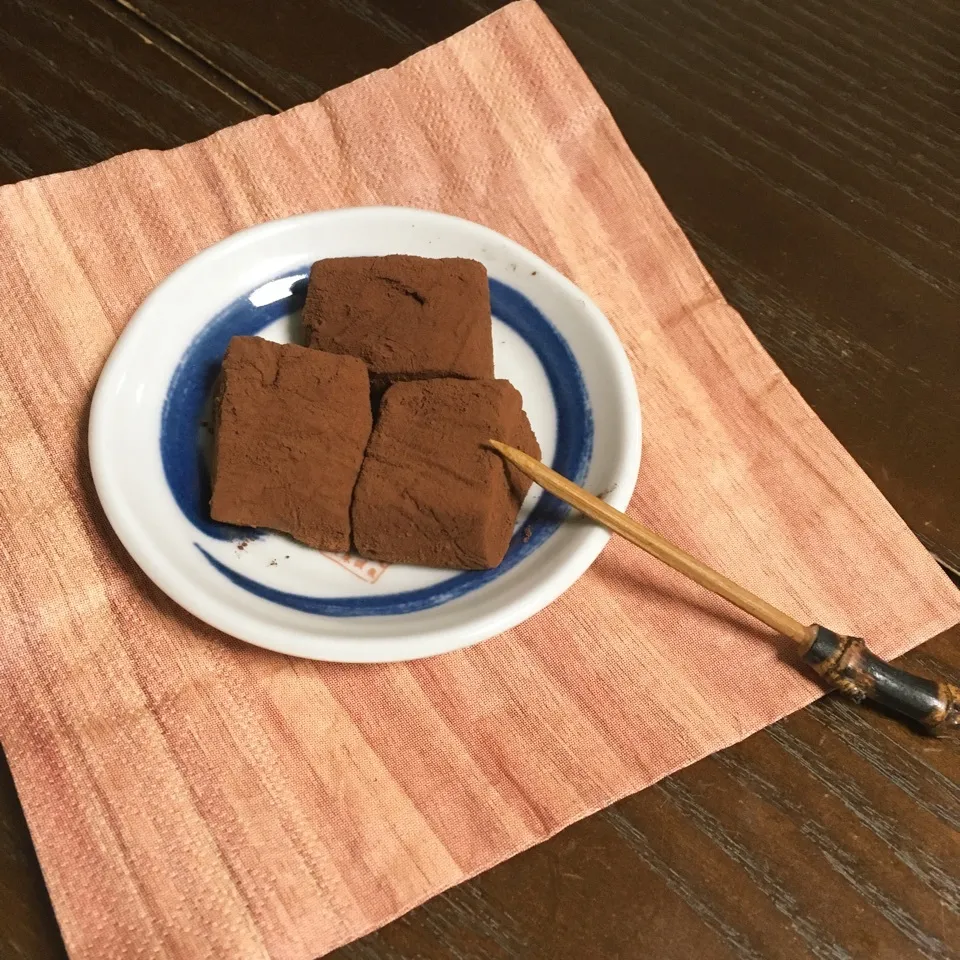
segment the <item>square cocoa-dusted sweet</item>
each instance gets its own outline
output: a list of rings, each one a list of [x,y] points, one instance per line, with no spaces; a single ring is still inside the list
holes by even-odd
[[[360,357],[367,363],[375,388],[381,390],[393,381],[442,377],[490,378],[494,376],[491,315],[487,271],[478,261],[458,258],[436,259],[405,255],[374,257],[335,258],[318,261],[312,266],[302,318],[311,348]]]
[[[218,521],[244,526],[265,527],[284,532],[312,547],[333,552],[350,549],[350,502],[372,426],[368,374],[363,361],[290,344],[282,345],[255,337],[233,337],[224,358],[216,403],[211,517]]]
[[[362,556],[384,561],[463,569],[486,569],[500,564],[508,547],[520,506],[531,481],[484,444],[490,439],[499,439],[539,459],[540,449],[522,407],[522,397],[508,381],[439,379],[396,383],[386,391],[355,490],[352,512],[354,544]]]

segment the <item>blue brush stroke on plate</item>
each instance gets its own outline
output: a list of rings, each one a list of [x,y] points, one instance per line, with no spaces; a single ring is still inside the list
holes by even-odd
[[[230,305],[207,324],[190,345],[171,378],[161,418],[160,447],[164,474],[175,501],[195,528],[213,540],[226,541],[260,536],[262,532],[214,522],[209,516],[210,480],[200,424],[230,339],[238,335],[257,335],[271,324],[302,309],[309,267],[276,279]],[[525,542],[519,530],[514,536],[503,562],[493,570],[463,572],[428,587],[390,594],[343,597],[315,597],[276,590],[231,569],[199,543],[195,545],[214,568],[238,586],[262,598],[303,612],[327,616],[378,616],[404,614],[432,608],[480,588],[510,570],[549,538],[567,513],[566,506],[544,493],[524,525],[530,532]],[[585,477],[592,453],[593,421],[586,387],[576,359],[562,335],[526,297],[505,283],[490,279],[491,313],[521,336],[533,350],[546,373],[557,411],[557,442],[552,466],[556,471],[581,483]]]

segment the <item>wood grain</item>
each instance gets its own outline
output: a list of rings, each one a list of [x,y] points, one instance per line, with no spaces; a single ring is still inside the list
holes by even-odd
[[[958,124],[954,107],[958,13],[942,0],[857,2],[595,2],[545,5],[609,103],[628,139],[721,286],[786,372],[926,543],[948,562],[960,567],[960,504],[956,398],[960,374],[956,312]],[[341,958],[659,957],[952,957],[960,940],[956,834],[960,816],[960,753],[953,744],[926,742],[887,717],[830,698],[569,830],[334,954]],[[273,1],[269,9],[225,10],[221,0],[149,2],[84,2],[33,4],[4,0],[0,12],[0,173],[8,180],[78,166],[136,146],[174,146],[265,108],[287,106],[389,63],[460,28],[495,4],[469,1],[432,4],[403,0]],[[63,956],[9,780],[1,783],[0,953],[38,958]],[[960,634],[956,629],[900,660],[904,667],[960,679]],[[133,114],[120,116],[111,96]]]
[[[201,75],[164,52],[165,38],[156,31],[133,24],[123,10],[107,12],[84,0],[1,0],[0,9],[0,171],[4,183],[95,163],[121,152],[139,148],[167,148],[202,136],[255,114],[255,107],[221,78]]]
[[[226,79],[195,67],[185,67],[161,33],[144,24],[133,22],[122,8],[101,9],[85,0],[1,0],[0,5],[0,184],[91,164],[131,149],[172,147],[250,117],[255,110]],[[0,949],[2,958],[62,958],[66,955],[5,757],[0,750]]]
[[[893,0],[741,0],[720,4],[699,1],[544,0],[545,8],[607,101],[628,140],[721,287],[794,383],[929,547],[950,567],[960,571],[960,517],[950,492],[959,469],[960,333],[955,307],[960,261],[960,123],[956,110],[957,52],[960,48],[957,8],[940,0],[903,4]],[[308,4],[285,0],[271,4],[271,29],[248,17],[223,23],[220,0],[131,0],[146,18],[208,56],[280,106],[288,106],[400,59],[501,5],[497,0],[460,0],[428,6],[408,0],[329,0]],[[750,217],[744,217],[743,196],[750,196]]]
[[[19,804],[14,783],[4,754],[0,750],[0,903],[4,904],[0,918],[0,956],[7,958],[37,958],[41,960],[59,960],[66,955],[40,869],[30,839],[29,831]]]
[[[955,742],[924,740],[881,712],[854,706],[832,694],[811,707],[564,831],[553,839],[439,897],[374,934],[331,955],[336,960],[493,960],[580,960],[584,957],[623,958],[786,960],[811,957],[897,960],[956,957],[960,936],[957,859],[960,854],[960,753]],[[896,662],[906,670],[934,670],[956,681],[960,676],[960,629],[955,629]]]
[[[624,3],[595,6],[596,25],[566,9],[550,8],[567,39],[610,105],[632,146],[720,285],[794,383],[929,547],[955,569],[960,563],[960,520],[950,493],[960,469],[958,407],[948,399],[960,390],[960,349],[954,291],[960,244],[957,153],[960,125],[948,106],[953,62],[946,44],[958,25],[941,4],[860,3],[856,1],[741,3],[660,2],[636,9]],[[750,217],[743,216],[743,196],[750,197]]]

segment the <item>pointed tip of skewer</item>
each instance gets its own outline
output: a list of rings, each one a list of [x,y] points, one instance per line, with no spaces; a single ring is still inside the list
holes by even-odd
[[[489,439],[486,445],[496,451],[507,461],[535,479],[538,479],[534,471],[541,467],[541,463],[520,450],[495,439]]]

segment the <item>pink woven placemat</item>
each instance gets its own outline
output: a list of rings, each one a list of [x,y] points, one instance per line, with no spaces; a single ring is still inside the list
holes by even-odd
[[[879,653],[897,655],[959,619],[954,590],[915,538],[781,374],[710,280],[567,48],[535,5],[523,1],[407,61],[274,118],[252,120],[175,151],[131,153],[89,169],[0,189],[1,406],[0,729],[68,947],[73,958],[311,958],[349,940],[616,799],[751,733],[816,696],[817,687],[779,659],[775,639],[630,547],[616,541],[566,596],[519,628],[470,650],[410,665],[351,667],[292,660],[234,642],[190,618],[151,586],[118,547],[95,500],[84,449],[91,389],[117,336],[149,290],[190,256],[241,227],[310,210],[379,202],[433,208],[485,223],[535,250],[585,289],[607,313],[630,353],[645,410],[645,456],[632,512],[797,616],[872,637]]]

